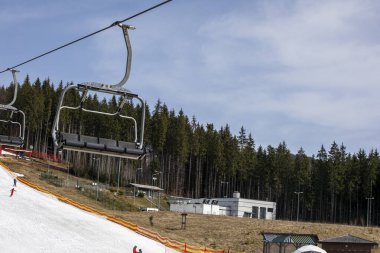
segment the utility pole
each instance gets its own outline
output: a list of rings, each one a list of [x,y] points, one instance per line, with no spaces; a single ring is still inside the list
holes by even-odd
[[[140,178],[140,182],[138,179],[139,179],[138,175],[138,171],[141,171],[140,173],[142,173],[142,168],[142,167],[136,169],[135,183],[140,183],[141,179]]]
[[[224,189],[226,191],[223,191],[223,187],[222,188],[222,197],[227,198],[228,192],[228,188],[229,182],[225,181],[221,181],[221,185],[226,185],[226,187]],[[223,194],[224,193],[226,194]]]
[[[299,202],[300,194],[303,194],[303,192],[295,192],[293,193],[297,194],[297,223],[299,219]]]
[[[70,152],[66,152],[67,156],[66,157],[67,171],[66,186],[67,187],[69,187],[69,175],[70,165],[69,156]],[[63,158],[63,156],[60,157]]]
[[[366,198],[367,200],[367,226],[368,228],[371,224],[371,218],[372,200],[375,198],[372,195],[372,185],[373,181],[371,179],[371,186],[370,193],[370,197]]]
[[[372,207],[371,201],[375,198],[373,197],[369,197],[365,198],[367,199],[367,227],[369,227],[371,222],[371,205]]]
[[[118,167],[118,171],[117,186],[117,196],[119,194],[119,190],[120,176],[121,162],[121,158],[119,158]]]
[[[94,162],[95,160],[95,165],[97,165],[97,180],[96,187],[97,185],[96,192],[96,201],[98,201],[99,185],[99,159],[101,158],[93,158]]]

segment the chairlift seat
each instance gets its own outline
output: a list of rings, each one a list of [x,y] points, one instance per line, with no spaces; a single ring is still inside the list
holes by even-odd
[[[92,136],[81,135],[70,133],[60,133],[59,138],[62,144],[61,148],[69,150],[75,150],[90,153],[94,153],[114,156],[119,157],[127,157],[133,159],[138,159],[142,157],[145,153],[144,149],[140,149],[134,142],[119,141],[110,139],[94,137]]]
[[[60,138],[61,142],[65,144],[65,145],[79,147],[83,147],[85,146],[84,142],[79,140],[79,136],[78,134],[68,133],[60,133]]]
[[[23,144],[23,139],[21,137],[11,136],[10,137],[11,144],[19,146],[22,146]]]
[[[144,154],[144,150],[137,148],[136,143],[121,141],[118,142],[119,147],[121,147],[125,148],[125,152],[128,153],[137,155],[141,155]]]
[[[99,141],[98,137],[89,136],[81,135],[79,137],[80,141],[83,141],[85,144],[86,148],[93,149],[101,150],[105,150],[105,145],[101,143],[99,143]]]
[[[20,137],[14,136],[10,136],[0,135],[0,143],[7,145],[14,146],[22,146],[23,144],[23,139]]]
[[[11,143],[11,139],[10,141],[9,136],[0,135],[0,142],[3,143]]]
[[[125,152],[125,148],[121,147],[119,147],[118,142],[119,141],[103,138],[99,138],[99,142],[105,145],[105,150],[112,152],[122,153]]]

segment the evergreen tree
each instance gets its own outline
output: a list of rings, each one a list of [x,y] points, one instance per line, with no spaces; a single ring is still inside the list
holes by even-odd
[[[313,205],[313,198],[311,184],[311,167],[309,159],[302,148],[300,148],[297,153],[294,160],[294,179],[293,184],[295,192],[303,192],[303,199],[305,199],[305,203],[304,205],[309,213],[313,212],[312,211]],[[301,214],[307,212],[301,208],[301,209]],[[300,217],[302,218],[302,214]]]

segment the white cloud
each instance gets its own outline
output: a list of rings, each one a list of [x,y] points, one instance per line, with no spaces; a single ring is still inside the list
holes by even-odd
[[[342,1],[320,1],[316,2],[298,1],[284,11],[283,6],[270,3],[260,6],[262,11],[257,15],[251,10],[232,12],[207,24],[201,31],[209,41],[203,48],[205,68],[213,73],[223,72],[234,75],[238,94],[242,86],[238,77],[245,76],[244,87],[250,84],[250,88],[245,88],[243,92],[248,101],[256,101],[261,110],[268,110],[268,112],[280,112],[291,117],[297,121],[311,122],[317,125],[337,127],[344,129],[352,129],[372,128],[373,124],[379,123],[377,113],[365,114],[361,113],[379,105],[375,96],[367,96],[380,90],[378,84],[378,71],[380,60],[379,41],[367,36],[365,30],[368,24],[377,20],[376,10],[371,7],[372,2]],[[262,97],[262,91],[268,92]],[[263,86],[269,87],[264,91]],[[356,119],[351,115],[358,115]]]

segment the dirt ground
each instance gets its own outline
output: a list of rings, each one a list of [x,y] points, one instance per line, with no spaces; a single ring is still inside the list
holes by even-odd
[[[363,227],[343,225],[299,222],[295,222],[276,220],[261,220],[246,218],[193,214],[188,214],[186,228],[181,230],[181,214],[167,211],[153,212],[121,211],[113,209],[108,209],[101,205],[94,199],[79,193],[77,189],[68,187],[58,187],[48,183],[41,179],[41,174],[51,169],[39,162],[21,160],[8,157],[4,158],[0,156],[0,161],[7,165],[13,171],[24,175],[26,179],[43,187],[51,191],[68,197],[72,199],[112,215],[117,216],[165,236],[181,242],[185,242],[190,245],[229,250],[236,252],[251,252],[258,253],[263,251],[262,232],[294,233],[307,234],[317,234],[320,240],[349,234],[380,243],[380,228],[376,227]],[[61,178],[69,178],[73,181],[78,180],[83,180],[69,175],[63,171],[54,170],[54,174]],[[129,203],[133,203],[133,199],[123,196],[116,197],[124,200]],[[378,248],[375,252],[379,253]]]

